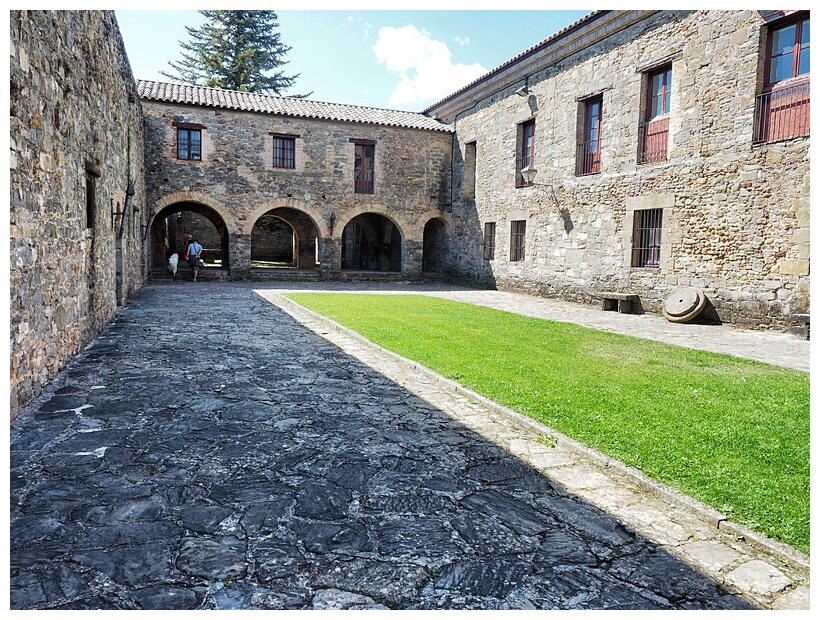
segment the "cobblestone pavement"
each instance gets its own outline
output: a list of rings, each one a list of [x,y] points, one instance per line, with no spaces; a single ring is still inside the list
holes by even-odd
[[[283,300],[270,283],[150,283],[11,426],[10,604],[13,609],[692,609],[807,608],[809,570],[807,557],[721,520],[721,516],[555,433],[556,443],[542,441],[546,430]]]

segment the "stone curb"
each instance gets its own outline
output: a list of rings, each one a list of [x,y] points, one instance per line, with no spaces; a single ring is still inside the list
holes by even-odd
[[[734,535],[767,554],[784,559],[800,569],[810,573],[810,557],[794,548],[770,538],[745,526],[733,522],[725,515],[704,503],[684,494],[677,490],[649,477],[638,470],[585,445],[541,423],[491,400],[447,378],[416,362],[380,346],[358,333],[291,300],[276,292],[271,293],[284,302],[281,308],[293,316],[291,310],[295,308],[310,315],[318,322],[348,336],[364,345],[404,363],[446,388],[470,398],[513,420],[516,424],[542,435],[549,435],[567,449],[603,468],[613,470],[637,486],[675,506],[684,508],[710,524]]]

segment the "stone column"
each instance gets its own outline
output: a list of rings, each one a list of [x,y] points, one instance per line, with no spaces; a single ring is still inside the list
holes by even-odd
[[[323,278],[333,274],[338,274],[341,268],[341,250],[340,239],[336,238],[324,238],[321,243],[320,268]]]
[[[315,237],[309,235],[307,239],[300,234],[297,250],[297,267],[300,269],[316,269],[316,258]]]
[[[230,278],[234,280],[243,279],[248,279],[250,275],[251,235],[247,234],[235,234],[230,240],[229,248],[230,258],[229,262]]]
[[[420,276],[422,271],[423,243],[415,240],[406,239],[405,244],[404,259],[402,267],[402,272],[404,276],[411,278]]]

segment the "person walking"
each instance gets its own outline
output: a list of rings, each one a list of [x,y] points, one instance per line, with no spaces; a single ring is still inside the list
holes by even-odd
[[[188,263],[193,273],[193,281],[197,282],[199,271],[203,268],[203,264],[201,260],[201,254],[203,249],[196,238],[193,238],[187,249]]]

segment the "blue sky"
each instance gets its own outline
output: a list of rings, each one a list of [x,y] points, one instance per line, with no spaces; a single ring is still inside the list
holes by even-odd
[[[292,48],[285,58],[290,62],[284,68],[287,74],[302,74],[289,94],[311,93],[311,99],[376,107],[420,111],[591,12],[592,10],[553,11],[481,10],[365,10],[356,8],[331,10],[291,10],[286,7],[276,9],[282,42]],[[190,40],[184,26],[198,27],[204,18],[195,10],[153,11],[115,10],[135,78],[168,81],[160,71],[174,72],[167,63],[181,58],[180,40]],[[303,2],[296,6],[310,8],[311,2]],[[243,3],[243,8],[257,8]]]

